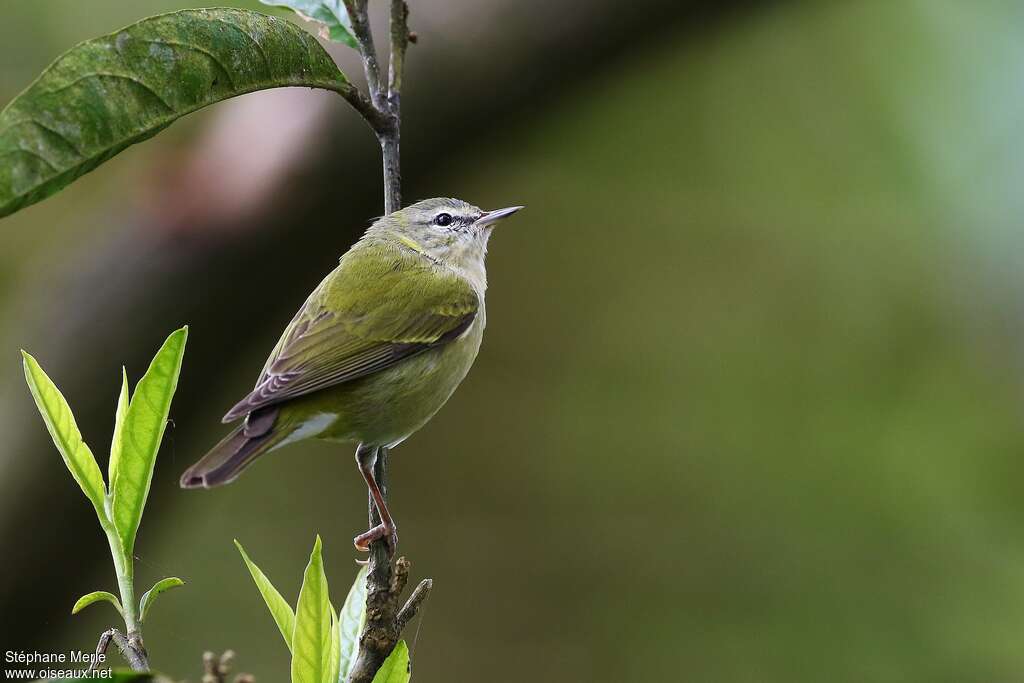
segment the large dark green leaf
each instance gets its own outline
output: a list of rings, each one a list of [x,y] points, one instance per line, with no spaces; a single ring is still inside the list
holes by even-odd
[[[221,100],[263,89],[294,85],[343,91],[352,87],[315,38],[291,22],[251,11],[235,9],[186,10],[149,18],[107,36],[84,42],[61,56],[0,113],[0,216],[7,215],[50,195],[134,143],[147,139],[184,115]]]

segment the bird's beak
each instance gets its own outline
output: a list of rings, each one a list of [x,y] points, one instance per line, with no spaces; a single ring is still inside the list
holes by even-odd
[[[490,225],[517,212],[524,207],[522,206],[514,206],[488,212],[475,221],[475,225],[479,227]]]

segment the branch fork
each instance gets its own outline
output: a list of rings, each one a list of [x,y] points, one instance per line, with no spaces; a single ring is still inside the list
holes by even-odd
[[[115,628],[111,628],[101,634],[95,652],[96,656],[87,669],[90,674],[98,668],[101,658],[105,658],[109,645],[113,642],[133,671],[149,671],[148,655],[138,634],[131,633],[127,636]]]

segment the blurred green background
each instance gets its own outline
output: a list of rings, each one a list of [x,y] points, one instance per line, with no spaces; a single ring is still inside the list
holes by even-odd
[[[413,25],[423,38],[411,53],[404,142],[407,199],[453,194],[483,206],[528,205],[491,240],[488,333],[476,367],[443,411],[392,457],[393,506],[415,577],[433,576],[436,589],[409,637],[417,681],[1006,681],[1024,679],[1024,480],[1022,249],[1024,6],[1011,2],[899,1],[723,3],[414,2]],[[348,449],[306,443],[264,459],[233,486],[210,492],[179,492],[175,479],[223,432],[218,418],[250,385],[275,338],[303,298],[380,208],[374,142],[345,107],[306,91],[261,122],[263,94],[216,107],[123,154],[51,200],[4,220],[0,232],[0,425],[9,447],[0,449],[3,649],[89,649],[112,620],[103,606],[69,617],[78,594],[114,586],[101,533],[35,416],[18,361],[19,346],[33,351],[67,395],[95,452],[105,453],[122,361],[136,380],[166,333],[182,322],[193,325],[182,380],[137,547],[138,584],[178,574],[189,586],[160,600],[145,635],[154,663],[179,678],[199,679],[201,652],[231,648],[261,683],[287,679],[287,653],[232,544],[237,537],[287,597],[295,597],[314,534],[323,534],[333,596],[340,601],[356,569],[350,537],[365,527],[365,491]],[[0,94],[6,102],[62,49],[151,13],[194,3],[147,0],[132,3],[8,0],[0,8]],[[259,204],[229,202],[233,186],[249,187],[250,163],[196,168],[228,128],[252,117],[256,152],[315,104],[325,111],[293,145],[303,153],[261,190]]]

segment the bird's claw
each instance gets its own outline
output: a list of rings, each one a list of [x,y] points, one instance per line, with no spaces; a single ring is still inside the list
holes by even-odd
[[[354,538],[354,544],[356,549],[362,552],[368,552],[372,543],[382,538],[386,541],[390,555],[394,555],[397,550],[398,541],[397,530],[393,525],[380,524],[375,527],[359,535]]]

